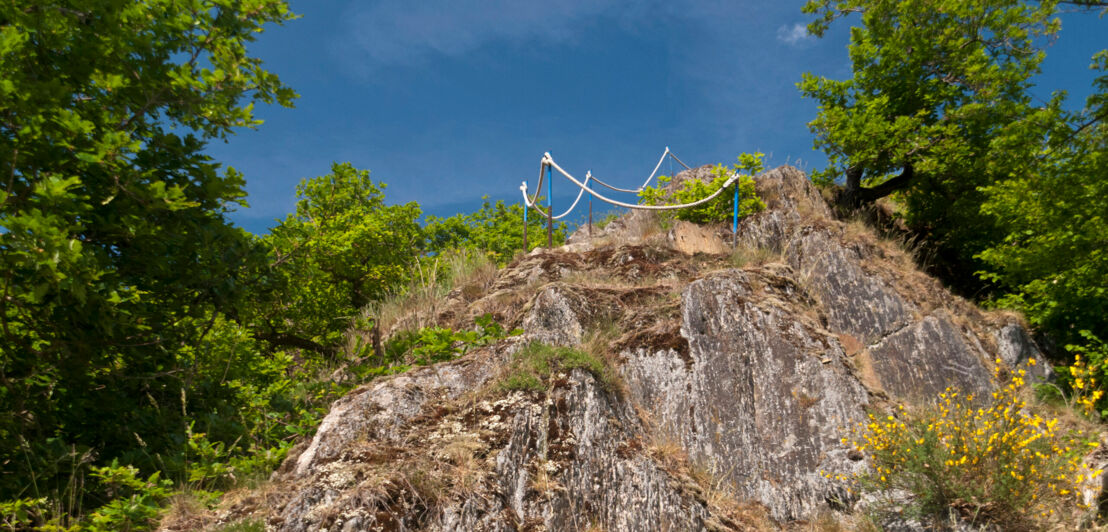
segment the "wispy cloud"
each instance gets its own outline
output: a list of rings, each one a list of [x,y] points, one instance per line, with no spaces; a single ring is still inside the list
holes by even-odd
[[[407,65],[435,56],[459,56],[493,43],[539,43],[543,44],[572,42],[594,27],[594,20],[609,15],[619,17],[626,16],[627,10],[617,8],[617,0],[563,0],[539,3],[514,0],[422,0],[418,2],[407,0],[385,0],[366,6],[360,5],[352,9],[347,18],[350,30],[343,36],[352,40],[370,66]]]
[[[800,46],[805,44],[814,40],[814,36],[808,33],[806,26],[800,23],[795,23],[791,25],[784,25],[778,28],[777,33],[777,39],[789,45],[796,46]]]

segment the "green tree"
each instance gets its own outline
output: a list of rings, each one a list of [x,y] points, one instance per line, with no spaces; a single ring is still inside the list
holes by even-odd
[[[995,293],[1000,303],[1025,310],[1034,323],[1070,341],[1082,327],[1104,328],[1104,273],[1104,128],[1107,79],[1102,75],[1093,83],[1097,90],[1080,112],[1066,111],[1064,92],[1055,93],[1048,102],[1035,102],[1028,91],[1045,55],[1045,47],[1060,30],[1059,3],[1099,9],[1106,3],[1008,0],[811,0],[803,9],[818,16],[808,29],[820,36],[836,18],[857,14],[861,23],[851,29],[852,78],[838,81],[806,74],[799,89],[820,104],[819,114],[810,124],[818,146],[829,155],[829,167],[813,178],[826,183],[843,179],[842,199],[847,206],[856,206],[895,192],[909,226],[923,235],[938,257],[934,262],[949,282],[970,293]],[[1104,69],[1106,51],[1094,58],[1094,68]],[[987,285],[973,279],[976,271]]]
[[[0,498],[59,491],[73,465],[59,464],[57,458],[90,449],[101,458],[123,456],[140,445],[148,458],[180,441],[183,391],[195,383],[182,348],[202,344],[220,309],[230,305],[242,292],[241,264],[255,253],[248,235],[226,222],[225,213],[244,199],[243,176],[229,168],[224,170],[202,153],[206,142],[261,123],[251,113],[255,101],[290,106],[295,94],[246,52],[246,46],[267,23],[281,23],[292,16],[283,0],[196,0],[55,2],[20,0],[0,5],[0,241]]]
[[[820,104],[819,114],[809,125],[816,137],[815,144],[829,155],[829,167],[812,177],[824,183],[843,178],[842,201],[849,206],[860,205],[899,191],[908,224],[927,236],[949,278],[956,279],[977,268],[972,255],[1003,236],[1001,227],[978,209],[985,199],[978,189],[1007,174],[1003,159],[990,161],[990,145],[1006,124],[1016,123],[1033,109],[1028,89],[1044,57],[1040,44],[1060,28],[1053,16],[1056,2],[1048,1],[1032,5],[1018,0],[814,0],[805,5],[804,11],[821,15],[808,29],[819,36],[835,18],[854,13],[860,14],[860,25],[851,28],[850,56],[854,76],[838,81],[805,73],[799,89]]]
[[[980,189],[986,199],[980,209],[1005,229],[1005,236],[976,255],[984,265],[978,275],[1002,288],[997,304],[1024,311],[1033,324],[1053,333],[1061,341],[1084,342],[1083,330],[1103,336],[1108,326],[1108,209],[1108,122],[1108,50],[1098,53],[1092,67],[1100,72],[1095,82],[1096,91],[1088,98],[1083,111],[1065,113],[1056,104],[1039,110],[995,144],[1001,149],[1026,153],[1005,178]]]
[[[472,249],[484,251],[498,264],[506,264],[517,251],[523,250],[523,207],[519,204],[506,205],[501,199],[492,205],[485,196],[482,206],[478,211],[468,214],[459,214],[446,218],[429,216],[426,223],[427,250],[432,253],[440,253],[455,249]],[[528,232],[528,249],[546,245],[546,217],[537,209],[532,209],[527,222]],[[556,221],[553,228],[554,245],[560,245],[566,241],[566,224]]]
[[[257,337],[278,346],[303,348],[325,355],[332,355],[351,321],[366,305],[406,286],[413,262],[420,254],[423,243],[423,232],[417,221],[421,213],[418,204],[385,205],[384,183],[376,184],[369,178],[369,171],[356,169],[349,163],[332,165],[332,174],[302,181],[296,190],[299,199],[295,213],[288,216],[262,240],[272,250],[269,295],[272,299],[259,306],[260,314],[251,318]]]

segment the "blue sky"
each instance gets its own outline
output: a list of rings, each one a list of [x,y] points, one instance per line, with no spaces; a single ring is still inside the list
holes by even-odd
[[[520,181],[535,182],[541,153],[549,150],[569,172],[583,176],[587,169],[608,182],[636,186],[648,175],[666,145],[689,164],[732,163],[740,152],[763,151],[771,167],[788,162],[809,170],[825,163],[805,125],[816,113],[815,104],[800,97],[795,85],[804,71],[841,79],[849,76],[846,26],[838,23],[822,40],[806,35],[802,0],[777,2],[669,0],[665,1],[555,0],[540,3],[514,0],[387,0],[381,1],[291,0],[291,8],[303,18],[266,30],[249,50],[301,95],[294,109],[263,107],[257,111],[265,124],[208,147],[211,156],[245,173],[250,206],[231,215],[236,223],[259,234],[295,207],[295,186],[302,178],[328,174],[332,161],[350,162],[386,184],[389,203],[418,201],[426,212],[442,215],[476,210],[483,195],[517,201]],[[1092,52],[1104,47],[1106,20],[1086,14],[1066,17],[1060,39],[1050,49],[1038,92],[1044,98],[1060,87],[1083,99],[1093,75],[1087,69]],[[570,184],[555,181],[555,211],[572,199]]]

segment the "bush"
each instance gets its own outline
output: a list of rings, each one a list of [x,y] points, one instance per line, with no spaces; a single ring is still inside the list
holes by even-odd
[[[1100,419],[1108,417],[1108,400],[1105,396],[1104,386],[1108,379],[1108,345],[1089,331],[1083,330],[1079,334],[1086,339],[1086,345],[1067,345],[1066,349],[1074,354],[1074,363],[1068,367],[1062,366],[1057,368],[1061,383],[1070,393],[1071,404],[1077,407],[1087,417]]]
[[[1089,476],[1099,475],[1100,471],[1090,471],[1080,463],[1084,455],[1098,444],[1079,433],[1062,433],[1056,419],[1046,420],[1028,411],[1025,402],[1019,398],[1024,373],[1021,369],[1006,386],[993,393],[990,401],[983,403],[949,388],[941,394],[936,405],[914,412],[903,410],[882,420],[871,414],[868,423],[859,424],[853,445],[872,459],[870,471],[858,478],[859,487],[866,491],[905,490],[913,496],[907,512],[913,516],[945,516],[953,508],[975,524],[993,524],[1005,529],[1047,526],[1065,519],[1072,510],[1085,509],[1079,498],[1078,486]]]
[[[698,180],[689,180],[682,183],[680,188],[672,192],[665,190],[671,178],[667,176],[658,176],[658,187],[646,187],[640,194],[641,202],[646,205],[671,205],[691,203],[709,196],[719,190],[731,176],[731,171],[722,165],[717,165],[713,170],[715,177],[708,183]],[[739,218],[745,217],[765,209],[765,205],[756,194],[753,176],[763,169],[762,153],[748,154],[744,153],[738,157],[739,163],[734,166],[734,172],[739,173]],[[715,199],[699,206],[671,211],[662,211],[663,219],[678,219],[701,224],[728,221],[734,216],[734,193],[723,192]]]
[[[450,360],[464,355],[472,348],[490,345],[510,336],[522,334],[521,328],[507,331],[487,313],[475,319],[476,330],[464,331],[455,331],[451,328],[427,327],[414,331],[401,331],[384,346],[387,361],[400,361],[409,362],[419,365],[427,365]]]

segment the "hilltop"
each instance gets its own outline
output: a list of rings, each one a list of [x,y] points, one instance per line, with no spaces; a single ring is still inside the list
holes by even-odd
[[[435,324],[465,329],[483,314],[522,332],[454,359],[365,384],[336,402],[314,436],[298,445],[264,488],[230,495],[223,509],[204,521],[166,522],[170,530],[259,518],[272,530],[732,530],[811,526],[856,528],[865,524],[860,501],[844,479],[866,471],[867,460],[844,439],[850,428],[874,414],[927,404],[949,387],[986,397],[1003,386],[995,377],[1023,370],[1036,379],[1050,379],[1038,348],[1016,314],[985,311],[953,294],[918,268],[910,252],[858,220],[839,220],[801,171],[786,165],[757,177],[757,191],[769,208],[742,221],[734,250],[727,229],[678,222],[667,228],[653,215],[635,211],[593,232],[580,231],[559,249],[537,249],[502,268],[459,284],[446,298],[397,318],[383,331],[385,337],[417,325]],[[1087,481],[1083,496],[1090,504],[1099,494],[1100,477]],[[697,178],[696,168],[675,179]]]

